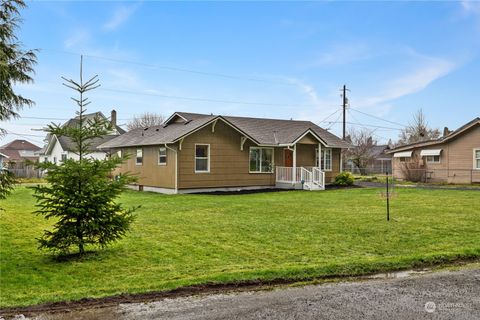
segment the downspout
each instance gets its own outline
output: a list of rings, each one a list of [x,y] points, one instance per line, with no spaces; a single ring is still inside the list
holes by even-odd
[[[178,191],[178,155],[177,150],[174,149],[170,147],[165,143],[164,145],[166,149],[170,150],[175,153],[175,193],[179,192]]]

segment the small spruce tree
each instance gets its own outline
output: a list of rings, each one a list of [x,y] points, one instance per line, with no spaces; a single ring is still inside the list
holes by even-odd
[[[35,213],[44,215],[46,219],[55,218],[55,223],[52,231],[46,230],[39,240],[41,248],[66,254],[71,252],[72,248],[77,248],[80,255],[84,253],[87,245],[104,247],[121,238],[126,234],[134,218],[132,213],[136,208],[126,209],[114,201],[126,187],[135,178],[129,175],[121,175],[112,179],[111,172],[126,158],[113,156],[102,160],[94,159],[88,156],[93,139],[99,139],[113,130],[111,123],[103,118],[84,120],[85,108],[90,102],[84,97],[84,93],[99,87],[97,75],[83,83],[82,64],[81,58],[80,67],[80,81],[62,78],[67,82],[63,84],[79,93],[79,98],[72,98],[79,107],[74,124],[69,126],[49,125],[46,131],[53,135],[68,137],[73,141],[78,160],[68,159],[60,164],[47,162],[38,164],[39,168],[47,172],[46,179],[49,184],[34,186],[38,209]]]

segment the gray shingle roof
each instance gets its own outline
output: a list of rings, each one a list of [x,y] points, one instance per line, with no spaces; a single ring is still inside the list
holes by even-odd
[[[387,153],[392,153],[412,149],[418,147],[428,146],[432,145],[441,144],[447,142],[463,132],[464,131],[476,125],[480,125],[480,117],[476,117],[476,118],[470,121],[459,128],[453,131],[446,135],[434,140],[430,140],[413,143],[401,146],[385,151]]]
[[[98,151],[98,146],[111,140],[116,137],[118,137],[118,135],[108,135],[98,138],[91,139],[88,143],[90,144],[88,150],[94,152],[94,151]],[[58,136],[57,138],[64,151],[71,151],[75,152],[76,150],[76,145],[72,140],[71,138],[63,136]]]
[[[284,120],[272,119],[211,115],[180,112],[173,114],[163,126],[155,126],[143,129],[136,129],[128,132],[101,145],[100,148],[109,148],[148,145],[153,145],[173,143],[177,141],[205,125],[216,120],[224,121],[232,126],[257,144],[262,145],[284,145],[293,143],[304,134],[310,130],[330,147],[345,148],[350,147],[350,144],[342,140],[331,133],[309,121]],[[176,115],[188,121],[178,122],[174,122]]]

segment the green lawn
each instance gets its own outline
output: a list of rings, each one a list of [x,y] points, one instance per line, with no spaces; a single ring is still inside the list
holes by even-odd
[[[0,204],[6,211],[0,212],[0,307],[21,306],[54,301],[106,296],[124,292],[135,293],[170,289],[199,283],[259,279],[303,279],[333,275],[349,275],[413,267],[423,264],[480,256],[480,191],[471,191],[398,189],[399,197],[392,201],[392,222],[385,222],[385,205],[377,189],[357,189],[310,192],[297,191],[224,196],[202,195],[183,195],[169,196],[151,193],[127,192],[120,200],[128,205],[141,204],[142,208],[137,213],[137,219],[128,237],[107,249],[88,256],[79,261],[57,262],[47,253],[37,250],[36,240],[51,223],[33,214],[34,200],[29,189],[19,186],[12,195]]]

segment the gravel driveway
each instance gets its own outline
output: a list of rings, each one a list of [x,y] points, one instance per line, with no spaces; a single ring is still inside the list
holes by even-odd
[[[458,320],[467,319],[480,320],[480,270],[462,270],[449,272],[445,271],[401,278],[385,279],[377,279],[289,288],[281,288],[271,291],[263,291],[169,299],[155,302],[124,304],[113,307],[92,309],[61,314],[47,315],[39,315],[36,319],[86,319],[231,319],[364,319],[453,319]]]

